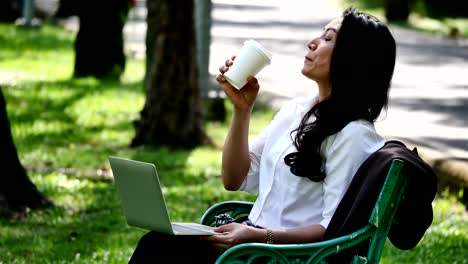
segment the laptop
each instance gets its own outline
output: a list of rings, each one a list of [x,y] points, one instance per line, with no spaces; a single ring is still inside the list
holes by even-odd
[[[155,165],[153,164],[110,156],[109,159],[114,178],[115,185],[118,191],[123,211],[128,225],[144,229],[157,231],[163,233],[177,235],[209,235],[220,234],[213,231],[213,227],[208,226],[197,223],[191,223],[171,222]]]

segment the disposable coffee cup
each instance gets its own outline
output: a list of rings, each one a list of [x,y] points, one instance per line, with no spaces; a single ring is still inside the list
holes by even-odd
[[[254,40],[251,39],[244,42],[244,44],[237,55],[232,65],[229,69],[224,75],[225,79],[233,86],[237,89],[244,87],[247,82],[247,76],[256,76],[263,68],[271,63],[272,54],[264,48],[261,44]]]

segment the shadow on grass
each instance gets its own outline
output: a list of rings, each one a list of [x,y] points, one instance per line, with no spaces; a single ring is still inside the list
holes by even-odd
[[[164,147],[157,147],[145,146],[133,149],[129,147],[133,132],[132,121],[137,117],[142,105],[144,95],[141,82],[124,83],[91,79],[76,79],[78,80],[44,81],[22,83],[20,87],[4,87],[5,94],[10,122],[15,132],[15,140],[20,153],[26,153],[29,157],[24,165],[31,172],[43,174],[58,172],[77,177],[109,181],[112,177],[101,177],[97,174],[103,171],[110,176],[110,172],[107,157],[112,156],[119,156],[156,164],[161,175],[161,182],[168,187],[178,185],[197,185],[212,177],[218,176],[219,172],[214,170],[212,164],[199,171],[191,170],[187,160],[191,156],[191,151],[179,150],[170,150]]]
[[[7,86],[1,87],[5,91],[9,118],[11,125],[32,126],[39,121],[43,121],[47,124],[59,124],[49,130],[45,129],[46,132],[32,131],[20,139],[23,143],[25,140],[30,148],[36,148],[43,144],[44,139],[51,138],[56,142],[51,144],[62,144],[64,140],[75,142],[85,142],[89,135],[105,129],[122,130],[127,126],[122,123],[115,123],[109,126],[104,123],[96,125],[84,126],[80,126],[77,121],[81,114],[85,114],[90,109],[83,109],[71,110],[69,109],[87,97],[91,97],[109,92],[117,95],[124,92],[131,93],[138,97],[141,93],[141,82],[123,84],[112,82],[85,82],[82,80],[71,80],[67,81],[45,82],[44,81],[24,83],[24,85],[28,89],[22,89],[11,88]],[[101,114],[105,115],[106,109],[112,102],[103,102]],[[130,124],[132,120],[125,120]]]

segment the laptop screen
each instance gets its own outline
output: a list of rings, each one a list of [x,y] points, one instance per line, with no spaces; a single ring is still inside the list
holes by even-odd
[[[115,184],[117,188],[120,198],[122,207],[128,224],[135,227],[172,234],[172,230],[167,208],[161,188],[156,168],[154,164],[115,157],[109,157],[109,161],[113,172]]]

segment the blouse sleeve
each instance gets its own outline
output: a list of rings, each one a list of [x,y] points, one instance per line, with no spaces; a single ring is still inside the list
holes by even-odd
[[[385,140],[376,133],[372,124],[359,121],[355,121],[350,123],[338,133],[328,138],[324,143],[331,146],[326,150],[325,157],[325,169],[326,177],[323,182],[324,200],[324,209],[322,215],[324,219],[319,223],[326,228],[328,225],[337,207],[349,186],[351,181],[361,164],[373,153],[383,146]]]
[[[286,109],[290,108],[291,102],[286,102],[276,114],[268,126],[258,135],[249,143],[250,167],[248,173],[241,186],[240,189],[241,190],[257,195],[259,186],[259,178],[260,164],[265,144],[272,130],[275,126],[275,122],[283,116],[287,111]]]
[[[252,194],[258,194],[259,178],[259,174],[260,162],[264,146],[269,133],[270,125],[257,136],[255,138],[249,145],[250,166],[248,173],[241,186],[240,189],[241,190],[248,192]]]

